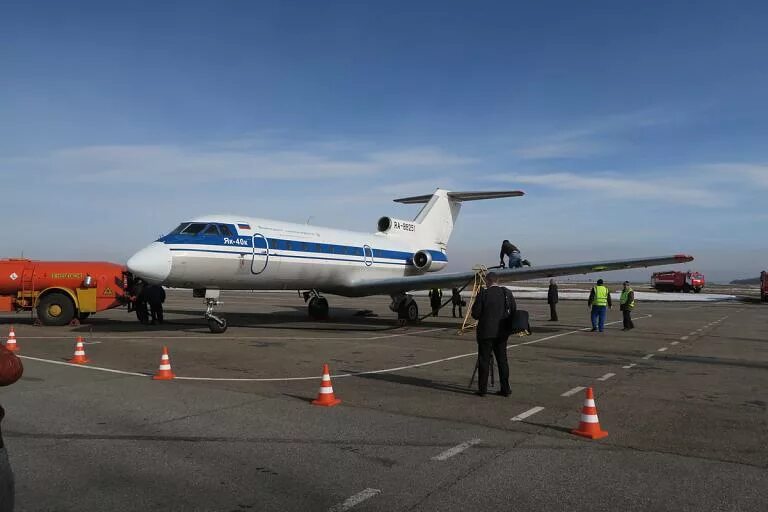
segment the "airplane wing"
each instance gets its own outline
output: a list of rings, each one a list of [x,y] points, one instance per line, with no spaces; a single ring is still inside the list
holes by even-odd
[[[683,255],[666,256],[620,260],[590,262],[560,265],[492,270],[499,276],[502,283],[561,276],[601,272],[689,262],[693,260],[693,256]],[[461,287],[474,278],[475,271],[468,272],[436,273],[407,277],[360,281],[345,289],[343,295],[354,296],[361,296],[387,294],[429,289],[437,287],[446,288]]]

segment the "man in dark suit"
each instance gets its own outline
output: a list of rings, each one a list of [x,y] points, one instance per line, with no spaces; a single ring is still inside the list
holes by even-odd
[[[550,321],[558,321],[558,317],[556,308],[559,300],[558,288],[553,278],[550,281],[548,292],[548,303],[550,307]]]
[[[513,295],[507,288],[498,286],[498,276],[494,273],[488,273],[486,277],[487,288],[481,289],[477,296],[472,308],[472,317],[479,321],[476,330],[478,349],[478,395],[483,397],[486,393],[491,359],[491,353],[495,355],[499,372],[500,390],[497,394],[508,397],[511,393],[509,381],[509,369],[507,357],[507,341],[509,334],[506,327],[506,319],[515,314],[516,306]]]

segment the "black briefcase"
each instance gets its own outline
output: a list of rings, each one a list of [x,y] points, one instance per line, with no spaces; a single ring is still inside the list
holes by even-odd
[[[526,332],[530,333],[531,329],[529,321],[529,313],[525,310],[518,309],[507,321],[509,334],[516,334]]]

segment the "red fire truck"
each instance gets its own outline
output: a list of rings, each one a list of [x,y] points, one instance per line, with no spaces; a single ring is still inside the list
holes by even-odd
[[[698,272],[686,271],[667,271],[665,272],[657,272],[652,275],[651,282],[651,287],[659,291],[672,291],[688,293],[692,291],[698,294],[705,285],[705,280],[704,275]]]
[[[0,263],[0,312],[29,311],[36,313],[37,321],[45,325],[59,326],[77,322],[86,318],[91,314],[119,306],[130,302],[129,286],[131,279],[124,267],[115,263],[69,261],[51,262],[22,259],[2,259]]]

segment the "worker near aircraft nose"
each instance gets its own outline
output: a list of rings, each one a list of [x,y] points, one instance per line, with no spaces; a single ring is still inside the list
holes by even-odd
[[[156,285],[152,285],[146,288],[146,296],[149,306],[151,314],[151,324],[162,324],[164,320],[163,311],[163,304],[166,298],[165,292],[162,286]]]
[[[14,508],[15,492],[14,476],[9,462],[8,457],[2,436],[2,432],[0,429],[0,512],[12,512]],[[0,345],[0,386],[8,386],[20,379],[23,373],[23,367],[20,359],[11,351]],[[4,409],[0,405],[0,424],[4,417],[5,413]]]
[[[603,333],[607,314],[607,309],[612,308],[612,304],[609,289],[603,283],[603,279],[598,279],[595,287],[591,290],[588,302],[588,307],[591,307],[591,314],[592,332],[598,331]]]
[[[487,392],[487,386],[492,352],[496,358],[499,374],[500,390],[497,394],[507,397],[512,393],[509,382],[509,368],[507,356],[507,342],[509,335],[507,327],[507,319],[515,317],[516,307],[514,296],[507,288],[498,285],[498,276],[492,272],[486,275],[487,287],[480,290],[472,307],[471,316],[478,321],[476,332],[478,347],[478,396],[484,396]]]
[[[557,309],[557,304],[559,301],[559,297],[557,284],[555,283],[554,279],[550,279],[548,291],[548,296],[547,301],[550,307],[550,321],[558,321]]]
[[[519,249],[508,240],[503,240],[500,252],[500,264],[501,268],[505,268],[505,264],[504,257],[506,256],[508,260],[508,268],[521,268],[525,265],[530,266],[530,262],[527,260],[523,260]]]
[[[625,331],[635,328],[631,317],[631,313],[635,306],[635,294],[628,281],[623,282],[623,289],[620,298],[620,307],[623,317],[623,330]]]
[[[439,288],[435,288],[429,291],[430,304],[432,311],[432,316],[437,317],[439,310],[441,306],[442,296],[442,290]]]

